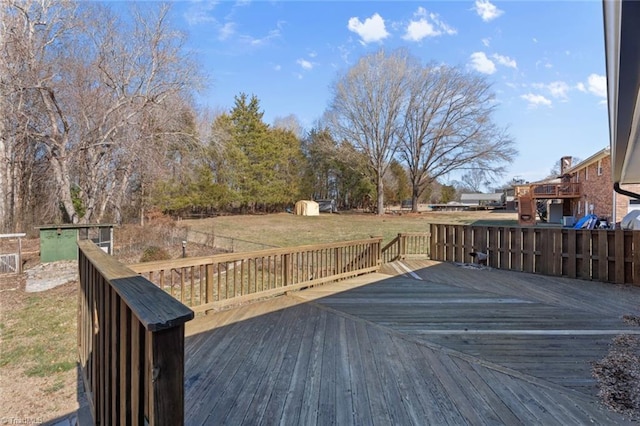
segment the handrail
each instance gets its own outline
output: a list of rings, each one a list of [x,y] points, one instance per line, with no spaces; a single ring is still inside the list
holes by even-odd
[[[179,425],[184,423],[184,324],[195,316],[193,311],[105,253],[89,240],[78,241],[79,258],[78,327],[78,349],[84,387],[88,397],[95,424],[126,424]]]
[[[395,238],[385,245],[381,250],[383,263],[388,263],[397,260],[401,257],[400,252],[401,242],[400,244],[401,237],[399,233]]]
[[[533,198],[573,198],[581,196],[581,183],[577,182],[563,182],[561,183],[548,183],[532,184],[530,187],[530,192]]]
[[[382,249],[381,255],[383,263],[388,263],[397,260],[402,260],[409,256],[429,257],[430,244],[430,233],[426,232],[414,232],[412,233],[400,233]]]
[[[197,311],[203,311],[283,293],[379,270],[381,263],[380,257],[381,237],[333,243],[328,243],[236,253],[229,253],[203,257],[187,258],[134,264],[129,266],[133,271],[146,276],[159,287]]]

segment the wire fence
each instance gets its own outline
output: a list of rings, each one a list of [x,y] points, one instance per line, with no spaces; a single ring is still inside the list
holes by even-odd
[[[239,252],[261,250],[272,248],[279,248],[279,246],[266,244],[217,234],[193,230],[187,230],[186,239],[187,241],[218,249],[222,251],[231,252]]]

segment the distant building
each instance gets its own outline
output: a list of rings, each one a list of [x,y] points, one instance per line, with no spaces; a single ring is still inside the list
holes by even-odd
[[[505,200],[503,191],[498,193],[462,193],[460,197],[460,203],[469,206],[489,208],[503,207]]]

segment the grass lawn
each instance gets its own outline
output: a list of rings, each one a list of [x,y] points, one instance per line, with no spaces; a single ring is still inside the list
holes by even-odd
[[[77,300],[76,283],[69,283],[47,291],[38,293],[25,293],[24,288],[24,280],[13,276],[0,278],[0,354],[0,419],[30,419],[34,422],[47,421],[72,412],[77,408],[77,387],[76,308]]]
[[[517,216],[516,212],[492,211],[478,211],[476,212],[426,212],[418,214],[387,215],[380,217],[369,214],[322,214],[318,216],[298,216],[286,213],[265,215],[237,216],[225,216],[196,220],[186,220],[179,222],[196,231],[205,232],[216,236],[233,238],[241,241],[235,244],[236,250],[243,250],[242,241],[246,241],[279,247],[294,246],[325,242],[343,241],[366,238],[373,236],[382,236],[385,243],[391,240],[400,232],[427,232],[429,223],[452,223],[488,225],[517,226]]]

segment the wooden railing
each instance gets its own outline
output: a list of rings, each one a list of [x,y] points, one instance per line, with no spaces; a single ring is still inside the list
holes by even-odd
[[[351,277],[379,270],[381,263],[381,238],[376,237],[371,239],[284,248],[280,248],[240,253],[232,253],[203,257],[188,258],[142,263],[128,266],[134,271],[144,275],[159,287],[198,312],[240,303],[258,298],[282,294],[288,291]]]
[[[430,248],[430,233],[401,233],[382,249],[382,262],[385,263],[391,262],[397,260],[402,260],[409,256],[415,256],[428,257]]]
[[[581,195],[581,183],[575,182],[567,182],[563,183],[537,184],[532,184],[530,194],[532,194],[532,198],[545,198],[549,199],[560,198],[579,198]]]
[[[193,318],[194,312],[104,252],[89,240],[79,241],[78,344],[79,356],[85,390],[87,395],[95,424],[106,425],[117,424],[182,425],[184,420],[184,323]]]
[[[640,232],[620,230],[583,230],[555,228],[521,227],[484,227],[465,225],[431,224],[431,259],[450,262],[471,262],[470,251],[488,251],[488,266],[501,269],[537,273],[554,276],[561,276],[606,282],[640,284]]]

